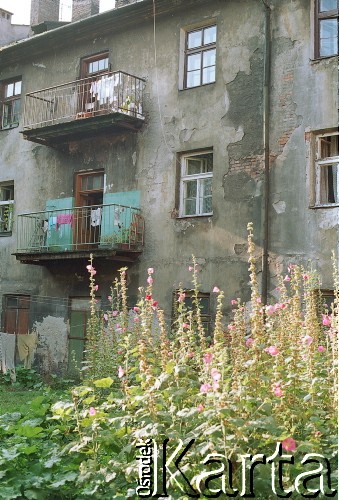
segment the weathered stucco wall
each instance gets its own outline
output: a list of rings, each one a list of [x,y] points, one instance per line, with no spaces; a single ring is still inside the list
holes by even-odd
[[[247,300],[249,295],[246,244],[248,222],[253,221],[258,251],[262,248],[264,162],[263,147],[264,7],[261,1],[248,0],[223,2],[211,0],[192,9],[183,8],[179,14],[156,18],[154,51],[153,19],[125,29],[116,30],[80,41],[74,35],[74,41],[65,52],[50,46],[38,57],[27,55],[22,64],[0,69],[0,80],[23,74],[23,93],[75,80],[79,75],[81,57],[109,50],[112,70],[122,70],[146,79],[144,108],[146,113],[145,125],[141,131],[70,143],[67,152],[30,143],[22,139],[18,129],[0,132],[1,166],[0,181],[15,179],[15,213],[43,210],[47,199],[73,196],[74,171],[104,168],[107,193],[140,189],[142,212],[146,221],[145,248],[139,262],[130,266],[129,277],[132,297],[136,295],[138,286],[144,284],[148,266],[155,267],[155,295],[169,318],[173,291],[180,285],[190,287],[189,265],[193,253],[200,263],[201,291],[210,292],[215,284],[225,290],[225,314],[231,298],[236,296]],[[337,209],[309,209],[311,164],[307,131],[337,126],[337,69],[335,57],[313,62],[310,0],[273,0],[272,5],[272,51],[270,101],[270,190],[269,241],[271,282],[269,292],[275,289],[274,274],[285,270],[289,261],[306,263],[310,258],[324,276],[324,287],[330,287],[330,252],[338,247]],[[88,296],[85,262],[81,268],[69,263],[54,273],[41,267],[19,264],[11,254],[16,248],[16,226],[12,237],[0,239],[0,295],[24,290],[28,293],[58,296]],[[213,217],[177,218],[178,153],[213,147]],[[181,91],[181,73],[184,29],[209,23],[217,23],[217,50],[216,83]],[[109,294],[110,283],[120,265],[99,266],[97,277],[103,298]]]

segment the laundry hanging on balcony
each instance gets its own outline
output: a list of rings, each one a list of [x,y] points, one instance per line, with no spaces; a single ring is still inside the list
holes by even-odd
[[[99,208],[93,209],[91,211],[91,226],[94,227],[99,226],[101,223],[101,215],[102,211],[101,207],[97,207]]]
[[[66,214],[61,214],[57,215],[56,229],[58,230],[59,226],[63,224],[73,225],[73,214],[65,213]]]

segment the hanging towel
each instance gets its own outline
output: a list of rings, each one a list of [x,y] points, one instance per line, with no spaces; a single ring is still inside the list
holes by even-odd
[[[91,212],[91,225],[92,227],[99,226],[101,223],[101,207],[96,208],[98,209],[92,209]]]
[[[36,333],[30,334],[17,335],[18,343],[18,350],[20,361],[24,361],[24,367],[30,369],[32,365],[38,341],[38,337]]]
[[[16,338],[15,334],[0,333],[1,340],[2,366],[2,370],[4,374],[9,370],[15,370],[15,346]]]
[[[65,213],[67,214],[60,214],[57,216],[56,229],[58,229],[61,224],[70,224],[72,227],[73,223],[73,214],[69,214]]]

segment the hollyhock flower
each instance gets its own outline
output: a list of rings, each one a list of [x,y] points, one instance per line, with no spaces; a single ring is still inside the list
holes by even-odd
[[[276,310],[274,306],[272,305],[268,305],[270,306],[266,306],[266,314],[271,315],[273,315],[274,314]]]
[[[153,284],[154,281],[152,277],[150,276],[148,276],[147,281],[147,282],[149,285]]]
[[[279,354],[279,351],[276,346],[271,346],[269,347],[264,349],[264,351],[268,353],[273,356],[275,356]]]
[[[97,284],[93,286],[93,290],[96,291],[98,291],[99,287],[99,284],[98,286]]]
[[[138,322],[140,322],[140,318],[136,316],[137,317],[134,317],[133,321],[137,323]]]
[[[214,293],[219,293],[220,291],[220,289],[216,286],[215,285],[212,291]]]
[[[88,271],[92,276],[96,274],[97,271],[95,269],[92,265],[87,265],[86,268]]]
[[[188,358],[193,358],[194,357],[194,353],[192,352],[188,352],[187,355]]]
[[[136,306],[134,307],[133,308],[134,312],[139,313],[140,312],[140,308]]]
[[[121,378],[125,375],[125,372],[121,366],[119,366],[118,371],[118,377]]]
[[[257,303],[261,303],[262,302],[261,297],[258,297],[256,300]]]
[[[293,271],[296,266],[295,264],[289,264],[288,267],[288,271],[291,272]]]
[[[156,308],[158,305],[158,301],[153,301],[152,306],[154,308]]]
[[[237,305],[238,303],[239,302],[235,299],[232,299],[231,301],[231,305]]]
[[[103,316],[105,321],[108,321],[108,315],[105,313]]]
[[[205,409],[204,405],[201,404],[200,403],[197,407],[198,412],[201,412]]]
[[[112,316],[115,317],[119,315],[117,314],[119,314],[117,310],[113,310],[115,311],[112,311]]]
[[[153,274],[154,272],[154,268],[150,268],[152,267],[148,268],[148,272],[147,270],[148,274]]]
[[[228,324],[228,329],[231,330],[235,330],[236,328],[236,326],[231,324],[229,326]]]
[[[309,275],[307,274],[303,274],[302,277],[304,280],[308,280],[309,279]]]
[[[310,335],[306,335],[301,339],[303,343],[307,344],[309,347],[313,341],[313,339]]]
[[[321,345],[318,346],[318,351],[320,352],[324,352],[325,351],[325,347]]]
[[[94,416],[96,413],[96,411],[94,407],[90,407],[89,410],[89,414],[90,416]]]
[[[110,301],[108,302],[112,302],[112,296],[108,296],[107,299]]]
[[[219,383],[218,381],[214,381],[212,385],[213,390],[216,391],[219,389]]]
[[[152,300],[152,296],[148,294],[145,295],[146,300]]]
[[[189,266],[188,269],[190,272],[193,271],[194,267],[193,269],[193,266]]]
[[[280,386],[276,386],[274,389],[273,393],[274,391],[274,393],[277,397],[281,397],[283,396],[283,392]]]
[[[211,362],[213,358],[213,354],[209,352],[208,352],[203,355],[203,360],[206,365],[210,363],[211,363]]]
[[[285,451],[289,452],[290,451],[295,451],[297,446],[296,445],[296,441],[291,437],[287,438],[282,441],[282,447]]]
[[[291,280],[291,278],[287,275],[286,274],[283,280],[285,282],[290,282]]]
[[[217,368],[212,368],[211,371],[211,375],[213,380],[215,381],[219,381],[221,377],[221,374]]]
[[[178,302],[184,302],[184,300],[186,296],[187,295],[183,292],[179,292],[178,295]]]
[[[322,322],[323,326],[329,326],[330,328],[331,324],[331,316],[324,314],[322,314]]]
[[[182,327],[186,329],[187,329],[191,326],[187,323],[183,323]]]
[[[200,392],[202,393],[206,393],[212,390],[212,385],[208,383],[204,383],[206,384],[202,384],[200,388]]]
[[[254,340],[253,338],[248,338],[245,343],[247,347],[249,347],[253,344]]]

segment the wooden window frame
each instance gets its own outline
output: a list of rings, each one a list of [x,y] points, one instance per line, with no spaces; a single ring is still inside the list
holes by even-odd
[[[216,61],[214,67],[215,69],[214,80],[203,84],[202,77],[203,79],[203,53],[214,49],[216,55],[217,39],[215,42],[204,44],[203,36],[204,30],[209,29],[207,28],[215,27],[216,31],[216,38],[217,36],[217,24],[213,23],[193,29],[187,30],[185,34],[185,51],[184,74],[184,89],[190,89],[215,83],[216,79]],[[195,54],[200,54],[200,82],[198,85],[190,86],[187,85],[188,67],[188,57]],[[188,48],[188,38],[190,34],[198,31],[202,31],[202,45],[192,48]]]
[[[20,119],[21,112],[20,107],[21,107],[22,85],[22,77],[18,76],[1,82],[0,85],[0,130],[7,130],[18,127]],[[13,106],[13,103],[19,101],[19,109],[17,119],[15,122],[12,118],[6,125],[4,125],[5,113],[5,108],[8,104]],[[9,85],[13,84],[15,89],[16,84],[20,83],[20,93],[13,94],[12,96],[6,96],[6,91]]]
[[[321,20],[329,19],[333,19],[337,18],[338,22],[339,22],[338,12],[338,8],[330,11],[320,12],[320,0],[315,0],[314,9],[314,33],[315,41],[314,39],[315,45],[315,58],[317,59],[331,57],[338,55],[338,43],[337,46],[337,52],[333,54],[327,55],[320,55],[320,24]]]
[[[111,65],[109,59],[109,51],[107,50],[105,51],[81,58],[80,65],[80,79],[95,76],[102,73],[106,73],[110,71],[111,71]],[[88,68],[89,64],[103,59],[108,59],[108,67],[103,70],[99,70],[98,72],[94,72],[88,73]]]

